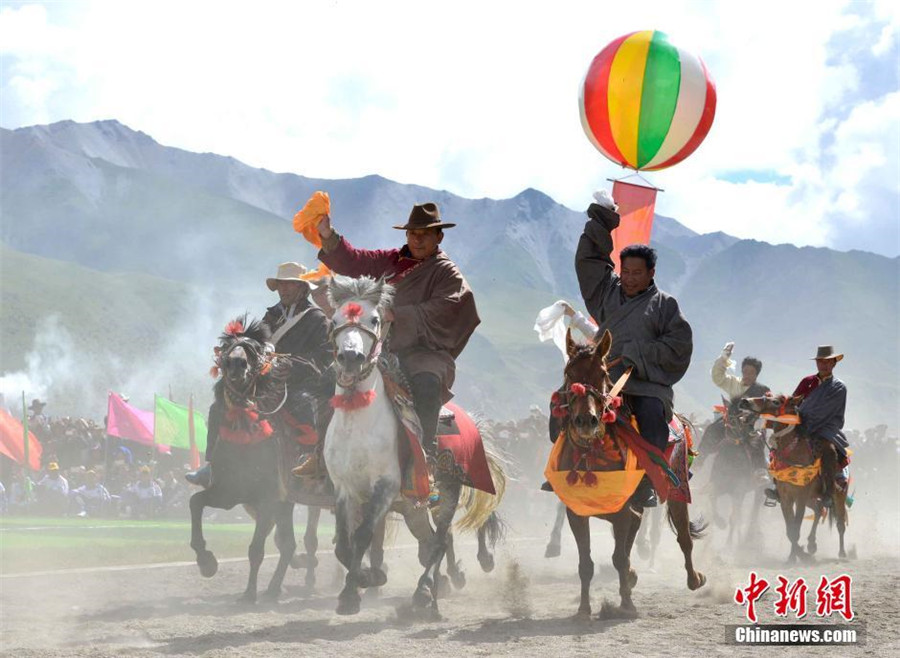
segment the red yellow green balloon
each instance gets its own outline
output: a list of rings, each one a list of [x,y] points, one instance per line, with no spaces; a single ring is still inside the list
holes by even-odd
[[[610,160],[630,169],[652,171],[669,167],[687,158],[700,144],[710,130],[715,113],[716,93],[714,82],[700,58],[671,44],[664,33],[652,30],[635,32],[621,37],[608,44],[593,60],[584,79],[579,100],[582,124],[588,138],[599,151]]]

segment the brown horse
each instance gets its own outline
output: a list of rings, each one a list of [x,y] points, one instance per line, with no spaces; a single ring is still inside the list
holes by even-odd
[[[605,360],[613,340],[610,332],[606,331],[598,343],[589,345],[579,345],[567,334],[568,361],[564,373],[564,390],[567,397],[568,413],[563,425],[563,434],[557,441],[565,441],[558,465],[560,471],[576,468],[585,454],[595,455],[593,471],[622,471],[625,466],[625,451],[612,423],[607,427],[614,402],[610,394],[612,387]],[[626,503],[617,512],[594,515],[612,524],[615,543],[612,561],[619,575],[619,590],[622,610],[631,613],[636,611],[631,595],[638,577],[630,563],[630,553],[642,519],[642,511]],[[589,588],[594,572],[594,564],[591,558],[589,521],[591,517],[579,515],[567,505],[567,517],[579,551],[579,574],[581,582],[581,597],[578,616],[589,616],[591,612]],[[706,583],[705,575],[694,569],[691,558],[693,543],[687,504],[669,499],[668,518],[677,535],[678,542],[684,555],[688,588],[695,591]]]
[[[743,399],[740,406],[761,414],[773,426],[773,455],[776,462],[791,467],[783,470],[796,479],[803,476],[800,469],[822,470],[815,468],[816,463],[825,464],[828,460],[822,457],[826,450],[834,451],[832,444],[822,441],[814,441],[799,431],[800,421],[794,401],[787,395]],[[823,477],[834,478],[834,473],[817,472],[803,484],[791,482],[781,477],[774,477],[786,526],[786,533],[791,545],[788,564],[798,560],[808,561],[817,550],[816,531],[821,517],[822,505],[820,501],[823,491]],[[847,492],[834,486],[832,495],[833,509],[830,518],[832,523],[836,519],[839,536],[839,557],[845,558],[844,535],[848,517],[846,502]],[[807,540],[807,553],[799,545],[801,525],[807,508],[814,511],[813,525]],[[832,455],[831,464],[837,456]]]

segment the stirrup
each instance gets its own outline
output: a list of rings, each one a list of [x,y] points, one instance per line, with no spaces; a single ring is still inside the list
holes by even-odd
[[[321,463],[321,457],[315,452],[306,457],[302,462],[291,470],[291,474],[296,477],[309,477],[314,478],[323,477],[327,474]]]
[[[778,494],[777,489],[773,488],[766,488],[764,491],[765,495],[764,506],[767,507],[776,507],[780,502],[780,498]]]

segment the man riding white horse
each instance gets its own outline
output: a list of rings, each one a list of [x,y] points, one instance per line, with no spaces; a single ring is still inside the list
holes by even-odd
[[[406,224],[393,227],[406,232],[407,243],[400,249],[376,250],[357,249],[332,228],[330,215],[323,215],[317,227],[323,244],[318,258],[334,272],[351,277],[382,277],[395,288],[394,305],[383,320],[393,323],[390,338],[390,348],[397,356],[410,384],[414,405],[421,424],[423,447],[429,456],[434,457],[436,450],[436,432],[441,406],[452,397],[451,389],[455,376],[455,360],[462,351],[480,321],[471,289],[456,265],[439,247],[444,237],[443,230],[456,225],[442,221],[438,207],[434,202],[414,205]],[[296,476],[320,476],[324,473],[318,451],[294,471]]]
[[[268,308],[262,322],[270,334],[269,342],[273,345],[276,353],[287,355],[293,364],[287,383],[286,397],[280,409],[280,417],[290,433],[323,436],[333,412],[328,403],[334,392],[333,356],[329,336],[329,322],[323,311],[310,301],[309,297],[316,284],[302,278],[308,270],[301,264],[290,262],[279,265],[276,276],[267,279],[266,284],[269,290],[278,294],[280,302]],[[219,431],[210,421],[206,453],[207,465],[196,472],[185,475],[189,482],[203,486],[210,486],[210,463]]]

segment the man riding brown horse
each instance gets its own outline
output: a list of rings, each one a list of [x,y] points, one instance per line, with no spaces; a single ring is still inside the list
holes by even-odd
[[[800,432],[818,442],[822,452],[822,504],[827,507],[832,506],[834,487],[838,486],[846,494],[847,482],[845,470],[849,463],[848,451],[849,444],[843,430],[847,391],[845,384],[832,374],[836,364],[843,359],[844,354],[836,353],[831,345],[818,346],[817,355],[810,360],[816,361],[817,373],[803,378],[795,389],[792,397],[800,416]],[[767,489],[767,496],[777,500],[777,489]]]
[[[581,291],[587,309],[598,325],[597,337],[609,330],[615,337],[609,353],[611,378],[616,381],[629,366],[633,371],[624,388],[624,401],[636,419],[641,433],[646,440],[662,451],[666,449],[669,437],[669,423],[673,414],[673,387],[687,371],[692,353],[692,330],[680,310],[675,298],[658,289],[654,281],[656,252],[647,245],[631,245],[621,251],[621,274],[615,273],[611,255],[613,246],[611,232],[620,224],[617,209],[609,196],[594,195],[602,203],[592,203],[587,210],[588,219],[576,251],[575,265]],[[645,477],[634,497],[635,506],[654,507],[658,501],[650,481]]]
[[[332,228],[330,215],[324,215],[317,226],[323,244],[318,258],[334,272],[351,277],[369,276],[382,277],[395,288],[394,306],[383,319],[393,323],[390,338],[390,348],[397,356],[410,384],[415,410],[421,423],[423,447],[428,455],[433,457],[436,450],[436,432],[441,406],[452,397],[451,389],[455,376],[455,360],[462,351],[480,321],[471,289],[456,265],[439,247],[444,237],[443,229],[454,227],[453,223],[443,222],[436,203],[414,205],[406,224],[393,227],[406,232],[407,243],[400,249],[377,250],[356,249]],[[318,449],[310,459],[295,470],[295,475],[323,475]]]

